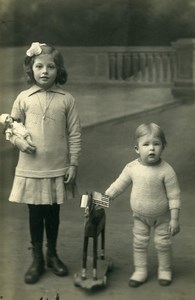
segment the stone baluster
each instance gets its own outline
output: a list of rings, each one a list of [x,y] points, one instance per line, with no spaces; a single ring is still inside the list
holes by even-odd
[[[139,62],[139,58],[137,53],[133,53],[132,58],[132,69],[133,75],[132,73],[133,77],[133,80],[136,81],[138,80]]]
[[[116,78],[116,57],[115,53],[110,53],[109,56],[109,79],[111,80],[115,80]]]
[[[153,54],[149,52],[147,55],[147,59],[148,71],[148,80],[149,82],[153,82],[154,80],[154,63]]]
[[[176,80],[177,72],[176,55],[176,54],[175,52],[171,52],[170,55],[170,65],[171,77],[171,81],[174,82]]]
[[[116,63],[116,79],[119,80],[123,80],[123,55],[120,51],[118,54],[117,52]]]
[[[124,56],[124,62],[123,67],[124,65],[124,72],[123,70],[124,76],[125,81],[127,79],[131,76],[131,57],[130,53],[125,53]]]
[[[156,52],[158,53],[155,53],[154,61],[156,73],[156,80],[155,78],[156,83],[158,83],[162,82],[162,61],[160,53]]]
[[[168,81],[168,62],[169,64],[168,60],[168,56],[167,53],[163,53],[162,56],[163,70],[163,83]]]
[[[172,77],[171,62],[171,55],[169,52],[167,55],[168,59],[167,72],[167,77],[168,83],[170,83],[171,85],[172,81]]]
[[[176,77],[174,81],[174,86],[172,89],[172,93],[177,99],[181,99],[183,101],[190,101],[195,100],[195,39],[181,39],[172,44],[176,52],[176,57],[177,73]]]
[[[141,75],[140,78],[141,82],[145,82],[146,80],[146,54],[144,53],[140,53],[140,71]]]

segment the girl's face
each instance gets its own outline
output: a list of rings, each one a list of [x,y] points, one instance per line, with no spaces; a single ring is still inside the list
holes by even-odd
[[[161,139],[152,135],[146,135],[139,138],[137,146],[135,146],[135,152],[139,154],[141,162],[145,165],[152,165],[158,163],[160,159],[162,151],[163,151],[163,147]]]
[[[35,58],[32,68],[33,74],[37,85],[42,88],[46,90],[50,88],[54,83],[57,75],[57,68],[54,62],[52,55],[46,54],[41,54]]]

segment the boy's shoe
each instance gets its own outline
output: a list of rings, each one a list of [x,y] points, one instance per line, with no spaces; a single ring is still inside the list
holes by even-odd
[[[128,281],[130,287],[138,287],[147,281],[147,271],[142,272],[138,271],[135,271],[129,279],[129,283]]]
[[[144,283],[146,282],[146,280],[143,282],[137,281],[130,278],[128,284],[129,282],[129,286],[131,287],[135,287],[134,288],[138,287]]]
[[[172,275],[171,271],[159,271],[158,274],[158,280],[160,285],[163,286],[169,286],[172,282]]]
[[[172,280],[158,279],[160,280],[158,280],[160,285],[163,286],[169,286],[172,282]]]

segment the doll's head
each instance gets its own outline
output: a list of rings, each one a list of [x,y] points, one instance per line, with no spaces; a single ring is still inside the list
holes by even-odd
[[[32,68],[36,58],[40,55],[51,55],[55,64],[57,68],[57,75],[55,81],[56,84],[65,84],[67,80],[67,76],[68,76],[64,66],[64,62],[63,57],[60,52],[51,45],[37,43],[32,43],[31,47],[27,50],[26,55],[24,62],[24,69],[27,75],[27,79],[28,83],[32,84],[36,82],[34,76]]]
[[[4,113],[5,114],[1,114],[0,117],[0,123],[4,125],[9,125],[13,123],[14,121],[14,120],[11,116],[11,115]]]

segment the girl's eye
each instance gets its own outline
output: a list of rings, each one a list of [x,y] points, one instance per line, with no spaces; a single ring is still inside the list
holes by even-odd
[[[56,66],[52,64],[53,65],[49,65],[48,68],[53,69],[57,68],[56,67]]]
[[[42,68],[42,65],[35,65],[35,68],[40,69]]]

